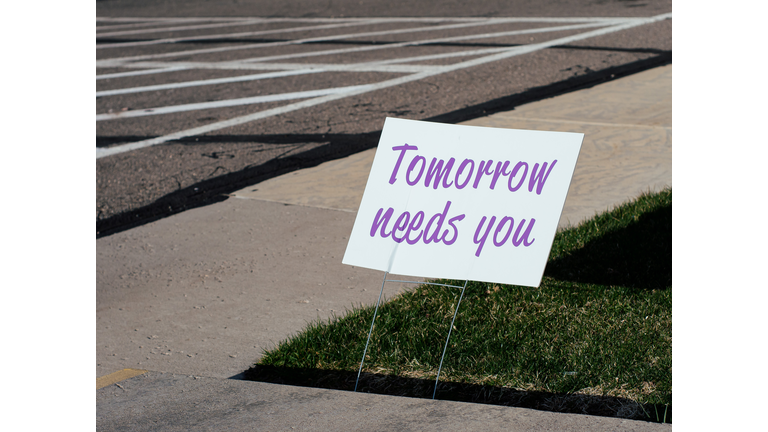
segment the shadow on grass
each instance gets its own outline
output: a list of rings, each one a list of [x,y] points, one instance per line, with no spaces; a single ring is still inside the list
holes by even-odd
[[[537,391],[525,391],[509,388],[440,381],[435,399],[525,408],[553,412],[582,414],[658,422],[671,423],[671,406],[657,405],[643,405],[625,398],[576,394],[560,394]],[[256,365],[240,375],[246,380],[296,386],[354,391],[357,372],[308,368],[297,368]],[[434,380],[367,373],[362,373],[358,387],[359,392],[394,396],[431,399],[435,384]]]
[[[641,289],[671,289],[672,283],[672,206],[670,205],[642,215],[628,227],[601,236],[566,256],[558,257],[547,264],[545,275],[562,280],[611,286],[622,286]]]

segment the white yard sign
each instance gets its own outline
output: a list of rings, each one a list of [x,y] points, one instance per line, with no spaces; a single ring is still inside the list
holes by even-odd
[[[482,281],[538,287],[540,283],[581,147],[584,134],[475,127],[386,118],[372,168],[343,261],[346,264],[410,276]]]

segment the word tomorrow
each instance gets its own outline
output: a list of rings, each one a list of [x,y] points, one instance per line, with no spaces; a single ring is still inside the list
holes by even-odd
[[[507,188],[512,192],[518,191],[524,184],[527,176],[528,180],[527,188],[530,193],[535,189],[537,195],[541,194],[546,181],[558,161],[554,159],[548,167],[548,162],[536,163],[531,169],[527,162],[519,161],[510,169],[511,161],[497,161],[495,165],[493,159],[481,160],[477,165],[473,159],[464,159],[458,166],[453,177],[451,173],[456,163],[456,159],[452,157],[447,161],[433,157],[427,168],[427,158],[417,154],[411,158],[405,171],[405,181],[410,186],[414,186],[423,180],[424,186],[436,189],[441,186],[445,189],[452,187],[462,189],[468,186],[473,177],[472,187],[477,190],[484,177],[490,178],[489,189],[494,190],[500,178],[507,177]],[[389,180],[389,184],[394,184],[397,180],[407,152],[411,150],[418,150],[419,147],[407,144],[392,147],[392,151],[400,151]]]

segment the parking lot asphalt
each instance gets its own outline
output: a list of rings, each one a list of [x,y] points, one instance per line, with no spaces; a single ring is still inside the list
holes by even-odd
[[[457,123],[512,109],[523,104],[608,81],[671,62],[671,4],[667,2],[607,2],[584,5],[579,2],[488,2],[472,6],[435,2],[404,2],[384,5],[372,2],[336,2],[331,6],[299,1],[222,3],[213,8],[209,2],[129,2],[117,0],[97,3],[96,226],[97,238],[222,199],[223,195],[276,176],[375,147],[385,116]]]

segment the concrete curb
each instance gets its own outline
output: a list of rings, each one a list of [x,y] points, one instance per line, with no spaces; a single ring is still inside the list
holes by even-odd
[[[323,389],[286,386],[266,383],[219,379],[195,376],[151,372],[122,381],[120,386],[107,387],[97,391],[97,430],[166,431],[319,431],[323,430],[346,431],[451,431],[483,430],[517,431],[626,431],[651,432],[671,430],[671,426],[624,419],[548,412],[527,409],[437,400],[409,398]]]

